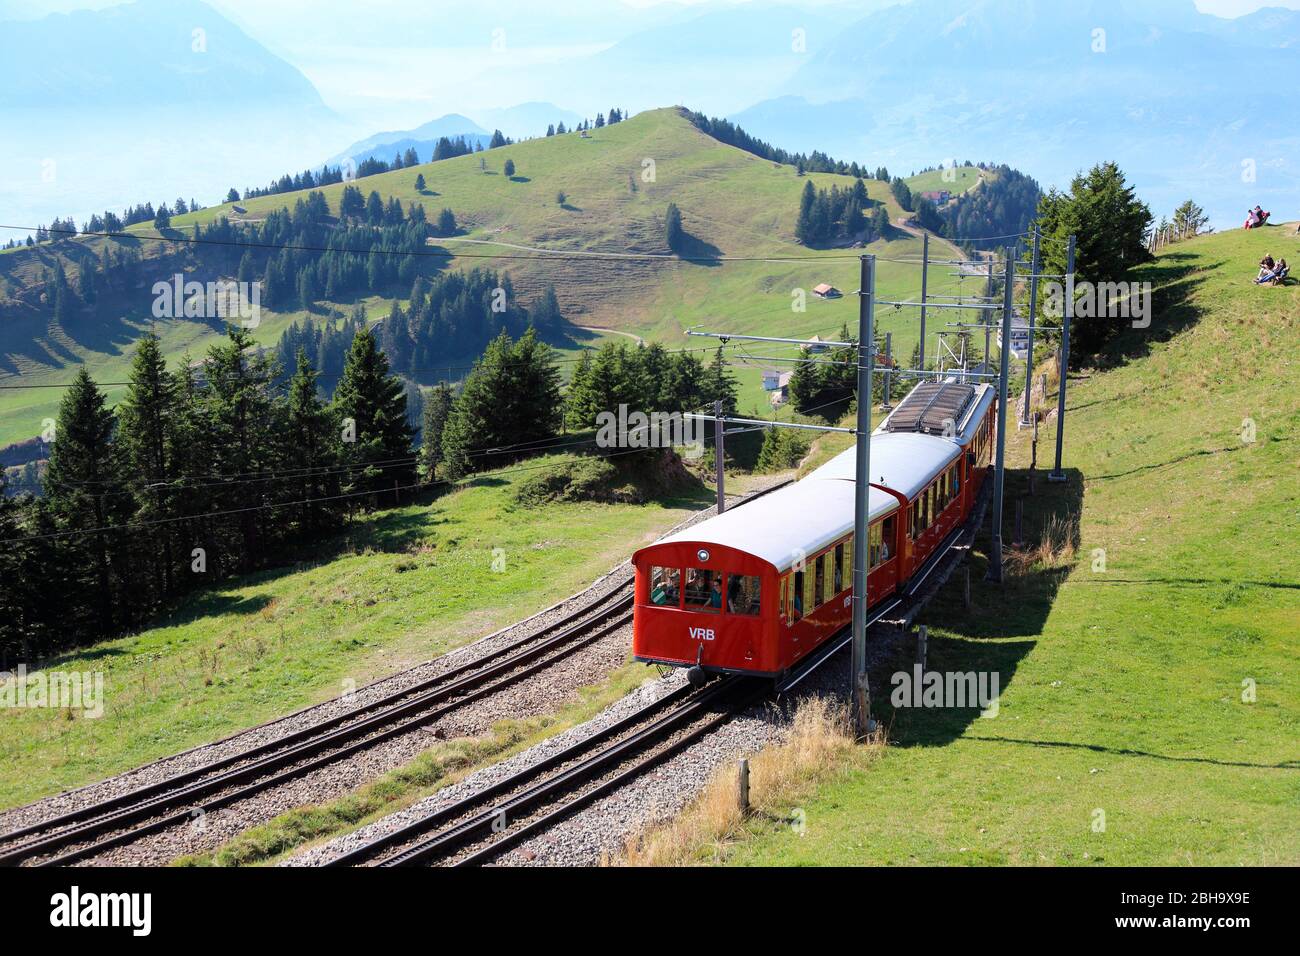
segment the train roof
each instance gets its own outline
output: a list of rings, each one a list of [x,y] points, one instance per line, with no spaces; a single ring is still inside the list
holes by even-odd
[[[653,546],[684,542],[719,545],[734,548],[764,560],[783,573],[802,555],[813,554],[853,530],[856,451],[851,447],[797,482],[735,509],[663,538]],[[949,385],[944,389],[927,382],[917,387],[872,435],[870,469],[872,482],[913,499],[961,454],[961,448],[971,440],[995,397],[991,385]],[[878,487],[870,488],[870,522],[899,510],[898,498]],[[957,415],[955,435],[928,434],[933,411],[942,405],[947,419]],[[894,418],[905,409],[909,409],[908,416]]]
[[[913,433],[951,439],[962,445],[968,444],[996,397],[995,389],[989,384],[972,385],[960,382],[944,381],[920,383],[907,395],[872,434],[877,436]],[[945,435],[947,421],[952,421],[952,436]]]
[[[870,448],[870,477],[873,483],[895,490],[912,500],[940,473],[961,455],[961,446],[951,439],[921,434],[900,432],[873,435]],[[808,478],[836,478],[854,481],[856,473],[856,449],[850,448],[813,472]]]
[[[812,554],[853,531],[855,483],[850,469],[848,480],[829,474],[818,477],[816,472],[804,479],[739,507],[667,536],[653,546],[683,542],[723,545],[753,555],[773,565],[779,572],[787,570],[802,555]],[[877,488],[872,488],[870,494],[870,520],[887,515],[900,507],[895,497]]]

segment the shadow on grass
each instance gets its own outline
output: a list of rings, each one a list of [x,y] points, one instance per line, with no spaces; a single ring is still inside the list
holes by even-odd
[[[1066,470],[1068,480],[1060,485],[1037,481],[1035,496],[1028,496],[1028,471],[1008,469],[1006,477],[1003,584],[984,581],[989,565],[991,517],[987,518],[965,568],[958,568],[916,620],[930,629],[925,672],[938,672],[947,684],[949,675],[973,673],[988,690],[1001,694],[1010,686],[1022,661],[1035,647],[1059,590],[1071,571],[1072,561],[1034,558],[1040,547],[1063,554],[1076,554],[1080,543],[1078,521],[1084,494],[1083,476],[1076,470]],[[914,679],[915,641],[905,639],[874,669],[872,685],[873,707],[879,718],[891,726],[891,742],[897,746],[942,746],[964,735],[986,701],[965,701],[966,707],[946,699],[943,707],[894,706],[891,696],[905,674]],[[1016,500],[1023,499],[1025,544],[1018,550],[1010,547]],[[965,607],[965,577],[970,574],[971,608]]]
[[[1037,747],[1074,749],[1119,756],[1135,756],[1170,762],[1203,764],[1227,767],[1294,770],[1300,770],[1300,761],[1290,760],[1272,764],[1246,761],[1235,761],[1193,756],[1175,756],[1128,748],[1107,747],[1102,745],[1061,741],[1028,740],[1016,738],[979,736],[967,738],[980,743],[1011,744]]]
[[[1079,354],[1078,359],[1102,371],[1123,366],[1149,355],[1154,345],[1165,342],[1197,323],[1203,311],[1192,303],[1192,295],[1211,272],[1229,266],[1223,261],[1194,264],[1199,259],[1188,252],[1164,254],[1160,259],[1135,271],[1133,279],[1140,282],[1150,282],[1152,286],[1151,323],[1148,328],[1133,328],[1129,319],[1092,319],[1093,322],[1120,321],[1124,323],[1123,330],[1092,355]],[[1072,368],[1080,365],[1072,358]]]

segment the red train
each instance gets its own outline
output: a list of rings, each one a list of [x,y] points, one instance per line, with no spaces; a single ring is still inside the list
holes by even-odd
[[[855,455],[851,448],[800,481],[640,549],[632,558],[635,569],[634,654],[637,660],[690,668],[692,683],[704,683],[710,674],[741,673],[778,679],[851,622]],[[873,476],[869,501],[869,609],[881,609],[928,571],[930,561],[970,513],[991,464],[997,398],[991,386],[946,381],[918,384],[872,435],[870,468]]]

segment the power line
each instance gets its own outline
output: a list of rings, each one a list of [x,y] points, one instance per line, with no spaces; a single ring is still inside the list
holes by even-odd
[[[305,245],[293,243],[281,244],[224,240],[179,236],[173,237],[110,231],[46,230],[72,236],[82,235],[103,238],[219,246],[249,249],[285,250],[324,253],[341,253],[365,256],[374,254],[446,259],[471,259],[545,261],[587,260],[708,263],[725,262],[764,262],[853,260],[859,257],[850,255],[804,256],[729,256],[699,257],[644,253],[571,252],[542,250],[537,253],[464,253],[432,250],[360,249]],[[34,227],[5,224],[0,224],[0,229],[32,231]]]
[[[242,508],[230,509],[157,519],[147,521],[0,539],[0,544],[12,544],[33,541],[118,531],[133,531],[170,523],[190,521],[318,503],[432,487],[436,485],[452,485],[474,481],[483,478],[536,470],[552,466],[548,463],[536,466],[511,468],[482,472],[456,479],[440,479],[424,484],[417,483],[389,489],[375,489],[286,502],[276,502]],[[597,456],[605,459],[645,451],[640,448],[632,448]]]

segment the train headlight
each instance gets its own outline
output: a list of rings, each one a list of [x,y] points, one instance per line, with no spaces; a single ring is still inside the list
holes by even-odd
[[[697,558],[702,562],[707,562],[710,558],[710,552],[705,549],[701,549],[697,551]]]

